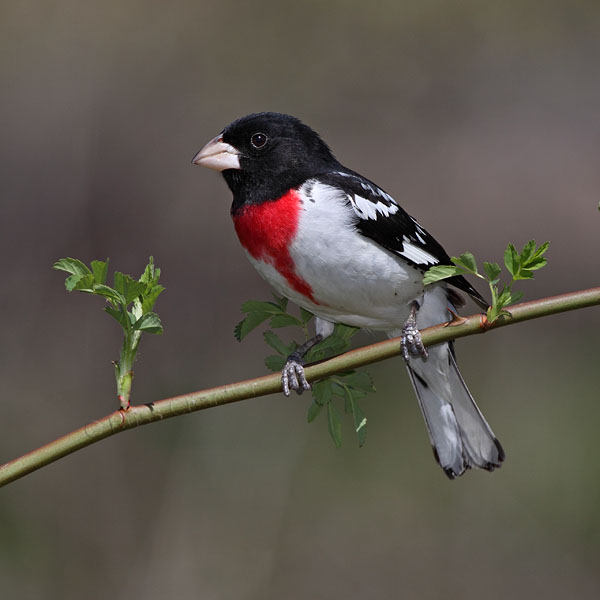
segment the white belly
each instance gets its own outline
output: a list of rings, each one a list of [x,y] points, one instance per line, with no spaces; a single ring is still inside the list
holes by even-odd
[[[271,264],[248,257],[260,274],[280,293],[318,316],[328,320],[371,329],[389,330],[401,327],[408,317],[410,303],[423,295],[422,274],[401,259],[369,239],[354,231],[353,214],[345,204],[346,199],[333,189],[325,186],[317,194],[311,194],[310,199],[299,190],[303,201],[297,232],[289,248],[297,275],[310,285],[317,304],[291,287],[288,282]]]

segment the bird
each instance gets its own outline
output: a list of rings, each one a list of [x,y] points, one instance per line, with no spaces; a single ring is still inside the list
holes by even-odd
[[[425,286],[422,278],[431,266],[453,264],[443,247],[381,187],[340,163],[318,133],[294,116],[269,111],[246,115],[229,124],[194,156],[191,163],[220,171],[232,194],[231,217],[245,254],[261,276],[281,295],[314,314],[316,335],[289,356],[281,375],[284,395],[311,389],[304,374],[304,355],[312,346],[332,333],[336,323],[383,332],[391,338],[401,336],[402,354],[426,424],[435,459],[451,480],[473,467],[493,472],[505,459],[504,450],[476,404],[457,367],[453,341],[425,348],[418,330],[448,321],[449,315],[465,304],[463,292],[484,309],[489,305],[462,275]]]

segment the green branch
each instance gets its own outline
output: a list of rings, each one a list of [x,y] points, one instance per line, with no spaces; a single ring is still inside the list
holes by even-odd
[[[192,412],[252,398],[280,392],[281,386],[280,375],[275,374],[166,399],[153,403],[131,406],[126,410],[119,410],[5,464],[0,467],[0,486],[5,485],[63,457],[103,439],[128,429]],[[447,324],[439,325],[422,331],[423,341],[427,346],[458,338],[483,332],[528,320],[600,304],[600,287],[519,304],[509,307],[510,316],[503,316],[490,325],[485,315],[479,314]],[[313,381],[355,368],[399,355],[401,351],[399,340],[393,339],[360,348],[305,369],[308,381]]]

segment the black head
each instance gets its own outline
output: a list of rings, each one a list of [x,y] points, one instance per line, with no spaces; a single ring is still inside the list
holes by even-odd
[[[339,165],[328,147],[316,132],[296,118],[285,114],[266,112],[242,117],[229,125],[197,154],[193,162],[221,171],[234,196],[234,208],[243,204],[275,200],[291,188],[298,187],[309,178],[332,169]]]

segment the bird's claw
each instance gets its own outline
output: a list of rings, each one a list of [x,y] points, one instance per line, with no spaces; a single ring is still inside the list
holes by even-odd
[[[302,394],[303,392],[311,389],[310,383],[307,380],[305,374],[303,365],[297,360],[289,357],[282,371],[281,379],[282,381],[283,392],[286,397],[290,397],[290,390],[294,390],[298,394]]]
[[[410,315],[402,329],[401,340],[402,356],[403,354],[404,361],[408,363],[411,355],[425,359],[428,357],[428,352],[422,341],[421,335],[417,327],[416,320],[416,314],[418,307],[413,304]]]

